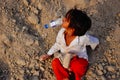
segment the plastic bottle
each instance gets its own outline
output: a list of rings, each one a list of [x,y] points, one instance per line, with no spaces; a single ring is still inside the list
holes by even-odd
[[[53,20],[48,24],[46,24],[45,23],[44,28],[48,29],[46,28],[51,28],[60,26],[62,23],[62,18],[57,18],[59,19]]]

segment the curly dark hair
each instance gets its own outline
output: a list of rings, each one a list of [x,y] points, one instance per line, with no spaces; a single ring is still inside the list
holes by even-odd
[[[69,28],[70,26],[70,28],[74,28],[75,30],[74,35],[79,36],[81,36],[85,34],[91,27],[91,19],[87,16],[86,12],[79,10],[75,8],[74,9],[70,9],[66,14],[65,17],[69,20],[70,20]]]

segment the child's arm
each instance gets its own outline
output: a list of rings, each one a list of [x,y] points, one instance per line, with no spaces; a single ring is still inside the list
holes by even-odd
[[[58,33],[58,35],[57,35],[55,44],[51,47],[47,54],[44,54],[40,56],[40,60],[45,60],[51,56],[51,55],[60,50],[60,43],[61,41],[60,40],[62,31],[64,30],[62,28]]]
[[[61,40],[60,42],[63,31],[63,29],[61,29],[58,33],[58,35],[57,35],[55,44],[51,47],[47,54],[50,55],[51,55],[56,52],[60,50],[60,46]]]

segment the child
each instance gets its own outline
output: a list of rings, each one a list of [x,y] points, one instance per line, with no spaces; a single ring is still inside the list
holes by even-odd
[[[81,78],[85,73],[87,69],[88,63],[88,57],[86,47],[88,45],[90,45],[92,49],[96,49],[94,48],[99,44],[99,40],[96,38],[87,34],[86,32],[91,28],[91,20],[87,15],[86,13],[82,11],[75,8],[68,11],[63,19],[63,22],[61,30],[58,33],[55,44],[54,44],[48,52],[48,53],[41,56],[40,59],[40,60],[44,60],[50,57],[50,56],[58,51],[60,51],[60,53],[58,54],[64,55],[63,58],[57,57],[59,58],[54,58],[52,62],[52,67],[55,74],[57,80],[68,80],[70,79],[69,72],[75,73],[74,74],[75,76],[75,80],[81,80]],[[66,61],[67,66],[65,64]],[[66,58],[66,60],[64,59]],[[61,60],[62,58],[62,62]],[[67,56],[67,59],[66,57]]]

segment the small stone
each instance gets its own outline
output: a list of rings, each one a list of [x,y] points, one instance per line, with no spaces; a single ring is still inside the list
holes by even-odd
[[[33,63],[35,62],[31,62],[29,66],[29,68],[33,68],[35,64]]]
[[[34,43],[35,45],[39,45],[39,44],[38,40],[35,40]]]
[[[34,40],[30,39],[28,40],[27,40],[25,44],[28,46],[32,45],[34,42]]]
[[[118,13],[118,17],[120,17],[120,13]]]
[[[37,6],[40,11],[42,8],[41,2],[40,4],[39,2],[38,6]]]
[[[24,74],[24,70],[19,70],[20,74]]]
[[[107,77],[111,79],[111,76],[110,75]]]
[[[108,66],[106,67],[108,71],[113,72],[115,72],[115,70],[113,66]]]
[[[41,66],[40,67],[40,68],[43,72],[45,69],[45,68]]]
[[[40,79],[43,80],[48,80],[46,79],[42,78],[44,79]]]
[[[106,72],[106,70],[103,70],[104,75]]]
[[[18,58],[15,60],[18,65],[20,65],[24,66],[25,65],[25,61],[23,59],[19,58]]]
[[[101,70],[97,70],[97,74],[99,75],[103,75],[103,72]]]
[[[36,0],[30,0],[31,3],[35,3]]]
[[[101,80],[105,80],[107,79],[103,76],[101,76]]]
[[[33,24],[38,24],[39,20],[37,16],[36,15],[32,13],[28,18],[28,21]]]
[[[32,80],[39,80],[38,76],[34,76],[33,75]]]
[[[38,10],[34,7],[31,7],[31,11],[35,13],[36,14],[38,14]]]
[[[106,40],[108,41],[112,41],[111,40],[110,36],[107,36]]]
[[[13,42],[11,40],[12,36],[11,38],[4,34],[3,33],[0,37],[3,42],[4,42],[5,46],[11,46],[11,42]]]
[[[98,66],[99,70],[103,70],[103,67],[100,63]]]
[[[29,30],[28,29],[28,27],[24,26],[22,28],[22,32]]]
[[[119,76],[120,74],[120,72],[117,72],[117,76]]]
[[[14,19],[12,19],[12,22],[16,23],[16,20]]]
[[[39,76],[39,71],[34,71],[33,75],[38,76]]]
[[[115,79],[117,77],[114,75],[112,75],[112,78]]]
[[[93,73],[91,76],[94,77],[98,76],[97,75]]]
[[[28,6],[28,1],[27,0],[23,0],[24,5]]]

